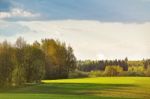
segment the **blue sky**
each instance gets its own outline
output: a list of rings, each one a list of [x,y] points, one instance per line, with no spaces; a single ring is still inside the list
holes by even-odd
[[[141,22],[150,21],[150,0],[0,0],[0,11],[4,11],[8,12],[13,8],[18,8],[33,12],[34,13],[39,13],[41,16],[34,18],[37,20],[57,20],[74,19],[91,20],[106,21],[111,22],[109,21],[116,22]],[[15,20],[19,20],[20,18],[10,18],[8,19]],[[31,20],[29,17],[28,20]]]
[[[40,41],[40,39],[45,38],[50,38],[59,39],[62,41],[64,41],[72,46],[78,59],[107,59],[124,58],[127,56],[131,59],[135,60],[145,58],[150,58],[150,38],[149,40],[150,34],[150,0],[0,0],[0,40],[1,42],[6,39],[11,42],[15,42],[16,37],[22,36],[30,43],[36,40]]]

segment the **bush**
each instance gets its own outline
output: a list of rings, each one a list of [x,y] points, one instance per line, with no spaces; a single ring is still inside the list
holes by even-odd
[[[89,73],[89,77],[100,77],[104,76],[104,71],[92,71]]]
[[[140,72],[130,71],[123,71],[125,72],[121,72],[120,71],[119,76],[141,76],[139,77],[145,76],[144,72]]]
[[[119,66],[106,66],[104,73],[105,76],[118,76],[120,72],[124,71],[123,70],[123,68]]]
[[[89,73],[88,72],[84,72],[76,70],[77,71],[71,72],[69,74],[69,78],[81,78],[88,77]]]
[[[128,71],[131,71],[134,72],[132,71],[137,72],[143,72],[144,70],[144,66],[130,66],[128,69]]]

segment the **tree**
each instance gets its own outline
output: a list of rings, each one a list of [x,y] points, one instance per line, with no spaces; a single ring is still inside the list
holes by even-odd
[[[10,44],[6,41],[4,41],[0,46],[0,86],[4,86],[2,87],[6,86],[10,86],[12,81],[11,77],[12,79],[12,73],[14,66],[14,62],[13,61],[14,57],[14,53],[13,49]]]
[[[25,41],[22,37],[20,37],[16,40],[15,47],[15,59],[14,57],[15,66],[13,71],[13,75],[12,79],[14,87],[15,86],[19,86],[25,83],[26,83],[25,70],[26,65],[25,61],[24,57],[25,58],[26,53],[25,52],[25,48],[27,45]]]
[[[62,43],[57,40],[58,41],[56,41],[52,39],[45,39],[43,40],[42,41],[42,49],[45,54],[46,62],[46,79],[51,79],[66,78],[68,77],[69,71],[74,70],[75,68],[76,63],[76,59],[73,53],[73,51],[71,47],[69,47],[67,48],[65,43]]]
[[[19,86],[27,82],[40,82],[40,80],[44,77],[45,71],[45,55],[42,51],[38,45],[37,47],[38,43],[39,42],[33,43],[33,45],[26,44],[26,43],[23,38],[19,37],[16,42],[15,47],[16,47],[15,50],[15,67],[13,71],[13,85],[18,86]]]
[[[42,39],[42,43],[41,46],[42,50],[45,54],[45,61],[46,59],[45,65],[46,63],[45,69],[46,67],[45,79],[53,79],[57,77],[55,77],[56,75],[56,69],[54,60],[56,60],[55,56],[56,50],[55,45],[56,47],[56,44],[54,40],[50,39],[44,39],[43,41]]]
[[[41,49],[41,46],[39,42],[37,41],[36,40],[33,44],[33,48],[34,47]]]
[[[146,76],[150,77],[150,68],[149,66],[145,72],[145,76]]]
[[[148,59],[144,61],[144,68],[146,69],[150,68],[150,59]]]
[[[27,81],[27,82],[31,83],[32,82],[40,82],[43,77],[44,77],[45,73],[45,54],[42,52],[43,51],[35,47],[28,45],[25,49],[25,54],[26,54],[24,58],[26,66],[25,69],[25,74]]]
[[[25,40],[21,37],[19,37],[16,41],[15,46],[20,49],[26,46],[27,45]]]
[[[68,68],[67,72],[71,71],[71,72],[75,70],[77,65],[76,62],[77,64],[76,60],[76,56],[75,58],[72,47],[69,46],[67,50],[67,59],[66,57],[67,61],[67,64]]]

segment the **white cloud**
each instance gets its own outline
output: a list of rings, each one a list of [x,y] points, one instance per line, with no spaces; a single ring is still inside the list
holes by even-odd
[[[103,55],[105,54],[101,54],[101,53],[97,55],[97,60],[103,60],[107,58]]]
[[[19,8],[14,8],[12,9],[8,12],[0,12],[0,19],[10,18],[15,17],[35,17],[40,15],[38,14],[37,14],[27,11],[24,10]]]
[[[149,40],[150,34],[150,22],[138,24],[139,23],[125,23],[127,24],[122,23],[104,22],[95,21],[91,21],[83,20],[85,21],[77,20],[65,20],[61,21],[32,21],[26,22],[22,21],[16,23],[19,25],[27,28],[30,30],[27,32],[23,32],[20,34],[16,34],[15,36],[9,37],[9,40],[13,40],[19,36],[23,36],[27,41],[32,42],[35,40],[39,40],[42,38],[57,38],[61,40],[62,41],[64,41],[72,46],[78,59],[109,59],[120,58],[124,58],[127,56],[131,59],[139,59],[146,58],[150,57],[150,38]],[[0,37],[1,41],[5,37]]]

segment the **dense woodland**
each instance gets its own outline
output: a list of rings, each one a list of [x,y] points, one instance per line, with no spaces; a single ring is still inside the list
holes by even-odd
[[[17,39],[15,44],[10,44],[9,42],[5,41],[4,42],[0,44],[0,85],[3,86],[18,86],[27,83],[37,83],[41,81],[41,79],[49,79],[68,78],[69,71],[73,71],[76,67],[76,59],[73,53],[73,49],[69,46],[65,46],[67,45],[64,43],[59,42],[58,40],[48,39],[44,39],[39,42],[36,41],[32,44],[27,44],[25,40],[21,37]]]
[[[35,42],[31,44],[27,44],[25,40],[23,38],[19,37],[16,41],[14,45],[6,41],[0,43],[0,85],[1,87],[14,86],[19,86],[28,83],[38,83],[43,79],[56,79],[82,77],[89,77],[110,76],[150,76],[150,60],[148,59],[140,61],[130,61],[126,58],[123,60],[107,60],[93,61],[89,60],[83,61],[77,61],[75,56],[71,47],[66,45],[63,41],[63,43],[57,40],[51,39],[42,39],[41,42],[35,41]]]
[[[113,65],[122,67],[123,70],[126,71],[128,70],[128,62],[127,64],[128,60],[127,58],[124,60],[108,60],[94,61],[89,60],[83,61],[78,61],[78,70],[79,70],[83,71],[88,72],[96,70],[105,70],[105,67],[108,66],[115,66]]]

